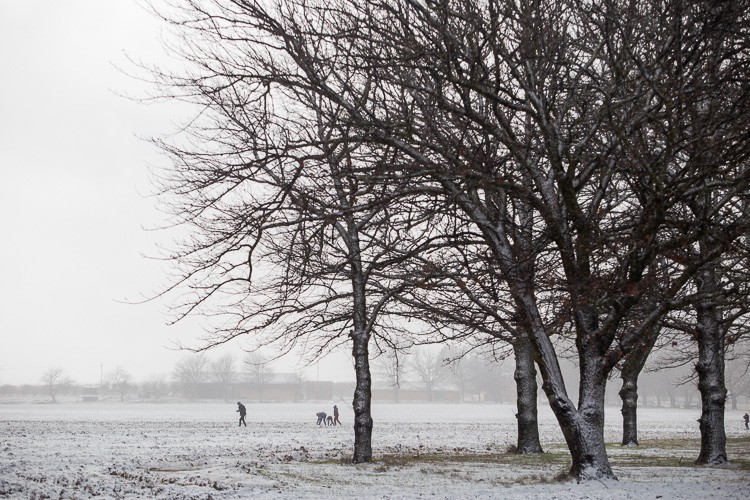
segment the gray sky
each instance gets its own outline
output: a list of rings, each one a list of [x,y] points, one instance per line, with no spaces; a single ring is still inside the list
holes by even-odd
[[[192,321],[167,328],[164,302],[135,306],[117,302],[153,292],[166,281],[163,264],[142,257],[155,254],[155,242],[164,236],[143,230],[160,222],[153,200],[142,195],[149,192],[148,165],[165,161],[152,146],[140,138],[174,130],[184,111],[173,106],[137,104],[117,94],[142,95],[145,85],[124,75],[116,66],[128,67],[127,54],[146,61],[163,61],[160,24],[132,0],[0,0],[0,219],[2,226],[0,249],[0,384],[37,383],[45,370],[58,365],[79,383],[98,383],[102,364],[105,373],[120,364],[139,381],[158,373],[168,374],[185,353],[168,349],[175,338],[186,342],[201,335],[200,326]],[[326,360],[320,364],[320,378],[353,379],[343,352],[337,362]],[[310,379],[319,375],[315,367],[305,371]],[[291,360],[276,369],[293,369],[295,362]],[[225,348],[240,357],[240,346]]]

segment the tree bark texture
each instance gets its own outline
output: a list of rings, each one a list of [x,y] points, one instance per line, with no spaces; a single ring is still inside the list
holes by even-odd
[[[561,423],[566,440],[571,451],[572,463],[570,474],[579,480],[606,479],[616,479],[609,462],[605,446],[603,431],[604,425],[604,402],[607,376],[605,372],[603,358],[595,353],[584,349],[579,359],[581,364],[579,400],[578,411],[569,416],[564,406],[562,413],[565,417]]]
[[[569,399],[551,397],[550,404],[562,430],[571,455],[572,463],[569,474],[579,481],[602,479],[616,479],[608,460],[603,435],[603,417],[604,389],[602,383],[585,385],[591,389],[591,393],[586,396],[577,410]]]
[[[697,331],[699,354],[696,369],[698,377],[698,388],[701,396],[702,410],[699,425],[701,437],[701,450],[695,463],[709,465],[723,464],[727,462],[724,416],[727,393],[724,378],[724,335],[717,307],[709,300],[696,305]],[[718,288],[718,279],[713,269],[703,273],[699,287],[702,293],[714,291]]]
[[[625,372],[624,368],[621,374],[622,386],[619,392],[622,402],[621,412],[623,419],[623,427],[622,446],[638,446],[637,419],[637,404],[638,394],[637,390],[638,372],[630,371]]]
[[[369,462],[372,457],[372,438],[373,420],[371,414],[371,376],[369,364],[368,339],[365,333],[352,333],[353,345],[352,354],[355,362],[356,384],[353,401],[354,419],[354,434],[355,438],[354,445],[353,463],[360,463]]]
[[[517,412],[516,416],[518,429],[517,438],[517,454],[543,453],[539,438],[538,419],[536,373],[534,362],[532,346],[526,337],[520,337],[513,345],[516,366],[514,374],[517,393]]]
[[[561,371],[548,337],[536,333],[531,338],[537,354],[547,358],[544,363],[538,364],[544,381],[543,388],[564,435],[572,460],[570,475],[580,481],[604,479],[617,479],[610,466],[603,437],[605,388],[607,379],[604,358],[592,347],[581,349],[579,354],[580,370],[580,385],[579,404],[577,409],[568,396]]]
[[[621,411],[623,419],[623,427],[622,446],[638,446],[637,417],[638,395],[638,379],[652,350],[658,336],[659,327],[654,327],[644,332],[642,341],[633,348],[626,356],[621,369],[622,386],[619,393],[622,403]]]

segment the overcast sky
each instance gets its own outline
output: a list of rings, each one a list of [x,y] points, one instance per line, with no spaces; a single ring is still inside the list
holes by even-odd
[[[119,95],[143,95],[146,87],[117,68],[129,68],[127,55],[147,61],[164,61],[161,24],[131,0],[0,0],[0,221],[0,384],[38,383],[45,370],[59,365],[78,383],[98,383],[102,366],[105,374],[119,364],[139,381],[157,373],[169,374],[175,362],[188,354],[170,349],[174,340],[189,341],[201,335],[200,325],[192,321],[168,327],[164,301],[135,306],[121,303],[158,289],[165,281],[164,264],[143,257],[156,254],[155,243],[161,236],[143,228],[158,225],[161,220],[149,193],[148,166],[165,162],[156,149],[141,138],[173,131],[185,111],[173,106],[140,104]],[[344,352],[336,359],[320,363],[320,377],[351,380]],[[243,354],[238,343],[226,348],[240,358]],[[310,379],[319,375],[315,366],[305,372]],[[278,370],[295,368],[295,360],[290,360]]]

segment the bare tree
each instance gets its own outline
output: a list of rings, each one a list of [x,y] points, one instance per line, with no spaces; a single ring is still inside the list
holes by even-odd
[[[265,389],[269,383],[274,379],[274,371],[270,365],[271,359],[257,352],[250,352],[245,359],[245,364],[248,368],[250,372],[252,381],[257,391],[258,401],[262,402]]]
[[[157,401],[169,394],[169,385],[167,381],[167,376],[163,374],[155,374],[147,379],[142,385],[142,388],[146,397],[150,397]]]
[[[745,116],[748,108],[744,80],[747,42],[740,27],[747,22],[746,6],[695,4],[666,0],[647,4],[608,2],[601,4],[546,0],[511,2],[458,0],[423,3],[415,0],[318,2],[283,0],[271,8],[252,1],[187,3],[192,18],[176,20],[177,25],[195,27],[186,53],[198,70],[175,84],[206,107],[197,148],[171,147],[180,182],[165,191],[184,196],[178,216],[204,231],[177,257],[191,269],[178,284],[194,285],[184,310],[191,311],[221,288],[233,289],[234,305],[249,311],[213,342],[279,325],[292,314],[307,318],[276,338],[293,344],[318,333],[317,352],[345,341],[349,326],[358,381],[355,397],[355,461],[370,460],[369,339],[386,331],[377,323],[404,283],[381,271],[395,258],[418,253],[394,236],[400,226],[412,228],[413,207],[425,198],[440,199],[440,213],[455,213],[456,225],[470,226],[478,234],[513,309],[506,317],[527,340],[544,382],[542,387],[559,422],[572,457],[571,474],[581,480],[614,478],[604,444],[604,394],[608,375],[668,311],[690,302],[690,283],[701,281],[697,296],[710,297],[717,288],[711,267],[746,225],[746,216],[733,207],[747,192]],[[272,261],[288,280],[271,295],[283,308],[260,309],[246,305],[256,249]],[[576,346],[579,373],[577,405],[569,394],[552,337],[562,331]],[[699,367],[711,376],[712,416],[720,409],[721,367],[702,360]],[[716,332],[715,303],[692,301],[704,309],[698,322],[702,330]],[[674,259],[676,249],[700,247],[696,260]],[[700,430],[707,435],[723,422],[707,416]],[[336,297],[346,300],[346,314],[331,309]],[[698,200],[689,223],[685,218],[690,200]],[[718,360],[717,341],[703,342]],[[715,96],[723,105],[698,109]],[[427,229],[408,244],[432,237]],[[660,300],[648,301],[656,287]]]
[[[638,387],[638,380],[656,340],[658,331],[658,327],[653,327],[643,335],[644,340],[629,352],[622,362],[620,369],[620,376],[622,380],[622,385],[619,392],[622,402],[621,412],[623,417],[623,434],[621,444],[625,446],[638,446],[637,415]]]
[[[459,393],[459,398],[461,402],[465,402],[466,398],[466,393],[472,381],[472,375],[470,367],[473,360],[467,356],[456,356],[456,353],[448,346],[444,346],[440,352],[440,358],[444,361],[447,374],[446,373],[445,380],[452,382],[458,387]]]
[[[416,278],[397,298],[410,308],[407,318],[420,320],[430,325],[431,330],[415,342],[434,343],[440,341],[459,342],[465,350],[450,353],[449,358],[457,363],[470,352],[485,352],[488,358],[500,360],[513,354],[516,362],[514,377],[516,382],[517,430],[517,453],[543,453],[539,438],[537,414],[537,383],[532,350],[527,334],[519,324],[515,308],[503,279],[495,271],[485,246],[479,243],[483,238],[462,220],[461,216],[448,208],[439,224],[433,224],[438,232],[445,236],[445,244],[430,249],[426,255],[419,256],[405,273]],[[535,267],[527,262],[534,260],[529,253],[524,274],[532,281]]]
[[[571,474],[580,479],[613,477],[603,442],[603,406],[606,375],[670,309],[683,300],[689,283],[727,247],[727,237],[688,265],[676,261],[665,268],[661,259],[673,249],[699,244],[712,226],[732,240],[743,225],[731,207],[747,188],[747,175],[742,168],[730,172],[732,154],[714,149],[722,170],[711,170],[712,180],[734,179],[734,187],[711,201],[712,225],[701,224],[688,231],[683,225],[683,200],[705,189],[705,171],[681,155],[697,138],[695,129],[672,119],[674,90],[687,98],[694,87],[674,88],[674,74],[662,70],[673,62],[674,27],[692,26],[679,34],[681,43],[701,45],[711,37],[693,25],[707,27],[705,11],[676,11],[672,2],[652,6],[655,15],[645,15],[637,5],[608,3],[601,7],[570,2],[529,2],[521,7],[490,2],[486,9],[473,2],[423,4],[406,1],[393,8],[374,2],[361,7],[357,21],[368,28],[370,36],[350,39],[363,61],[380,68],[387,82],[416,96],[407,127],[395,128],[377,119],[389,103],[360,96],[348,100],[352,119],[379,140],[402,148],[414,161],[400,166],[406,171],[433,169],[434,179],[482,234],[518,308],[518,319],[529,336],[544,382],[544,389],[561,426],[573,458]],[[544,253],[559,265],[557,297],[544,296],[524,271],[527,239],[521,235],[522,219],[509,217],[516,200],[534,208],[540,222],[532,230]],[[541,307],[545,299],[553,299],[557,310],[567,313],[577,349],[580,372],[578,405],[569,397],[550,335],[550,325]],[[638,310],[654,281],[670,283],[646,311]],[[739,125],[737,110],[746,108],[746,93],[720,118]],[[746,151],[748,138],[734,134],[727,144],[735,151]],[[733,50],[725,49],[718,57],[727,56],[727,72],[736,69]],[[686,99],[679,105],[694,108],[696,100]],[[731,21],[720,15],[721,23],[737,23],[737,11]]]
[[[727,361],[725,372],[727,388],[729,392],[728,396],[731,402],[731,409],[735,410],[739,409],[737,405],[739,398],[744,397],[746,402],[750,402],[750,372],[747,359],[735,359]]]
[[[188,222],[200,237],[190,239],[171,257],[181,270],[170,291],[188,288],[192,293],[186,301],[177,305],[178,316],[196,312],[228,319],[209,333],[199,351],[243,335],[252,336],[257,346],[275,346],[283,353],[303,345],[307,360],[315,360],[332,349],[350,342],[357,380],[354,397],[354,462],[371,460],[371,378],[369,366],[369,342],[379,336],[387,345],[390,332],[398,329],[384,320],[395,289],[406,285],[404,278],[386,271],[394,263],[408,258],[431,241],[418,236],[429,233],[429,223],[393,206],[396,200],[403,205],[411,187],[383,182],[369,170],[391,161],[392,149],[363,143],[335,118],[345,111],[311,90],[302,76],[294,77],[298,63],[282,48],[310,31],[294,17],[273,18],[258,4],[246,4],[240,12],[219,4],[196,5],[188,2],[195,22],[173,21],[196,30],[185,38],[185,57],[208,74],[207,79],[164,75],[172,90],[187,93],[207,108],[193,125],[191,148],[161,143],[176,161],[159,188],[179,220]],[[327,64],[326,47],[297,47],[318,63]],[[226,76],[226,62],[233,59],[238,78]],[[268,34],[280,45],[269,53],[264,46]],[[411,235],[405,239],[398,227],[408,227]],[[222,47],[217,53],[207,46]],[[218,141],[215,131],[222,130]]]
[[[230,391],[237,375],[235,368],[234,357],[230,354],[226,354],[214,360],[210,363],[211,377],[213,382],[218,385],[222,398],[227,402],[229,401]]]
[[[292,374],[291,381],[294,384],[295,388],[294,398],[295,402],[303,399],[304,395],[303,389],[303,385],[305,381],[304,374],[302,371],[298,371]]]
[[[185,357],[176,364],[174,370],[174,377],[178,384],[184,396],[192,399],[198,396],[200,387],[209,380],[209,361],[207,357],[202,354],[198,354]]]
[[[121,402],[124,401],[125,396],[132,387],[132,375],[121,366],[117,366],[110,372],[109,372],[106,378],[107,382],[112,390],[119,396]]]
[[[433,349],[423,348],[416,348],[409,358],[408,367],[409,371],[417,384],[425,391],[428,396],[429,401],[433,401],[434,397],[434,391],[438,384],[445,379],[447,369],[445,363],[438,352]]]
[[[65,390],[71,385],[73,384],[73,380],[65,374],[63,369],[59,367],[53,367],[44,372],[41,379],[47,393],[52,398],[52,402],[57,402],[56,397],[58,395]]]
[[[399,350],[385,351],[376,358],[375,363],[375,374],[387,382],[388,386],[392,388],[395,402],[400,402],[400,387],[404,380],[404,373],[405,375],[408,354]]]

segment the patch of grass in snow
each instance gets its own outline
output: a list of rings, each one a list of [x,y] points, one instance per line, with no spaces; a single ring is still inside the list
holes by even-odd
[[[570,467],[570,456],[566,449],[562,448],[539,454],[493,453],[474,453],[470,452],[454,453],[426,452],[420,453],[386,454],[375,456],[370,463],[375,466],[374,471],[383,472],[393,468],[401,468],[429,464],[433,465],[468,464],[474,463],[479,464],[494,464],[512,466],[516,465],[525,466],[540,466],[544,467],[557,465]],[[325,465],[352,465],[350,458],[342,459],[311,461],[310,463]]]
[[[693,450],[700,449],[700,438],[687,439],[681,438],[675,438],[673,439],[656,439],[642,440],[639,446],[628,449],[639,449],[652,448],[668,450],[670,449],[677,450]],[[750,435],[748,436],[727,438],[727,448],[737,448],[738,451],[745,451],[750,443]],[[608,443],[606,447],[625,449],[629,447],[624,447],[617,443]]]
[[[684,467],[688,468],[699,467],[704,467],[695,464],[696,455],[675,457],[659,456],[649,456],[634,454],[628,454],[611,458],[611,465],[618,467]],[[750,471],[750,461],[743,459],[732,459],[730,453],[729,464],[717,466]]]
[[[624,447],[619,444],[612,443],[607,445],[611,463],[616,466],[625,467],[629,466],[646,467],[696,467],[695,461],[700,449],[700,439],[652,439],[641,441],[640,446],[634,447]],[[729,467],[744,470],[750,470],[750,456],[748,452],[750,448],[750,436],[735,438],[727,438],[726,449],[729,460]]]
[[[433,464],[469,463],[513,465],[528,465],[532,466],[545,465],[565,465],[570,463],[569,453],[555,451],[538,454],[496,453],[465,453],[457,454],[432,452],[416,454],[386,454],[373,459],[373,463],[386,467],[402,467],[428,463]]]
[[[462,479],[472,482],[478,479],[472,477],[472,465],[483,466],[499,466],[504,469],[522,471],[509,477],[477,480],[482,481],[486,480],[493,484],[509,486],[524,484],[549,484],[570,480],[568,473],[571,464],[569,454],[565,452],[534,454],[500,453],[452,453],[386,454],[373,459],[374,472],[385,473],[393,469],[414,468],[427,475],[441,475],[454,479]]]
[[[648,449],[671,450],[696,450],[700,448],[700,439],[651,439],[649,440],[641,440],[638,447],[630,448],[633,449]]]
[[[619,455],[615,457],[610,457],[610,462],[613,467],[689,467],[694,465],[694,459],[684,457],[647,456],[634,453]]]
[[[435,474],[444,469],[443,473],[448,474],[455,470],[451,464],[472,465],[498,465],[511,469],[515,467],[538,471],[519,475],[514,479],[499,480],[498,484],[536,484],[562,482],[570,479],[568,473],[571,463],[569,452],[563,444],[547,445],[545,454],[518,454],[512,448],[505,452],[473,452],[468,450],[459,452],[444,452],[440,451],[422,452],[418,450],[402,453],[376,455],[368,466],[375,473],[384,473],[394,469],[417,467],[424,473]],[[642,441],[640,447],[623,447],[618,443],[607,444],[611,465],[615,467],[671,467],[699,467],[694,464],[700,445],[700,439],[657,439]],[[727,451],[730,462],[726,467],[743,470],[750,470],[750,436],[727,439]],[[352,465],[349,457],[310,462],[320,464],[331,464]]]

